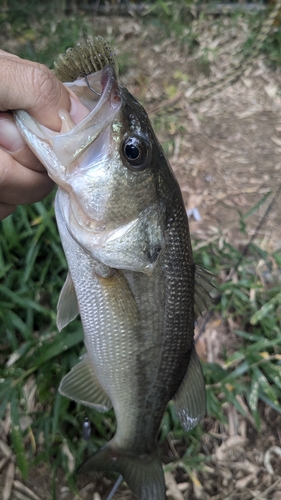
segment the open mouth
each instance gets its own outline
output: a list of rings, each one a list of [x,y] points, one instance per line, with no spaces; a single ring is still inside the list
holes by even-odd
[[[88,109],[90,113],[95,110],[97,113],[103,106],[107,100],[114,109],[120,103],[121,99],[120,88],[117,82],[115,71],[113,66],[107,65],[103,70],[80,77],[73,82],[65,84],[79,99],[84,106]]]
[[[16,121],[23,135],[34,152],[38,155],[45,166],[51,178],[59,185],[64,185],[70,175],[77,168],[87,168],[93,163],[93,159],[105,154],[110,140],[111,125],[114,121],[122,105],[122,89],[118,84],[113,65],[107,65],[102,70],[87,75],[87,83],[84,77],[80,77],[72,83],[64,84],[75,94],[86,109],[84,117],[79,123],[75,124],[69,112],[65,110],[61,110],[62,127],[61,132],[56,132],[40,124],[23,110],[15,112]],[[95,89],[94,93],[91,88]]]
[[[64,129],[59,133],[54,133],[51,140],[53,149],[61,164],[67,166],[76,161],[94,142],[99,137],[100,133],[110,125],[121,106],[121,89],[118,84],[116,75],[113,66],[108,65],[101,71],[91,74],[86,77],[81,77],[72,83],[65,84],[79,99],[83,105],[87,108],[88,114],[76,125],[67,111],[62,110],[60,114],[63,124],[66,124]]]

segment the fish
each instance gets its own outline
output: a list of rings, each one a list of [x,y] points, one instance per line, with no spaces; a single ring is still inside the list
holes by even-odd
[[[176,412],[184,430],[189,432],[206,413],[205,385],[200,363],[194,347],[194,326],[196,316],[209,304],[210,275],[194,263],[187,215],[179,185],[143,107],[119,81],[117,62],[112,48],[100,36],[67,51],[55,64],[55,74],[80,100],[87,110],[87,115],[76,125],[66,110],[60,110],[61,132],[55,132],[43,126],[22,109],[15,112],[16,123],[26,142],[43,164],[58,187],[55,202],[56,219],[68,266],[68,273],[58,301],[57,326],[60,331],[79,314],[83,325],[86,353],[62,380],[59,389],[62,395],[103,413],[114,407],[117,425],[116,432],[112,439],[78,467],[78,472],[115,471],[122,475],[138,500],[162,500],[166,499],[164,475],[157,439],[162,419],[169,401],[173,400]]]

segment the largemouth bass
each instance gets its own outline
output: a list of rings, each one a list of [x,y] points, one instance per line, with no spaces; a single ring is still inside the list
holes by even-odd
[[[57,321],[60,330],[80,312],[87,355],[61,380],[60,393],[101,412],[114,407],[118,428],[113,439],[80,466],[79,472],[116,471],[122,475],[139,500],[165,500],[165,486],[163,470],[157,447],[157,434],[168,402],[173,399],[177,413],[184,429],[189,431],[205,414],[205,393],[202,372],[194,347],[194,302],[201,310],[207,297],[208,277],[194,267],[187,216],[179,186],[153,130],[145,110],[127,90],[118,83],[115,67],[115,59],[109,46],[99,36],[94,42],[81,45],[62,56],[56,65],[57,76],[76,94],[87,109],[88,115],[76,126],[67,111],[61,110],[62,130],[58,133],[44,127],[22,110],[15,113],[17,125],[28,143],[58,186],[55,205],[57,223],[69,268],[69,272],[59,299]],[[196,273],[199,279],[195,286]]]

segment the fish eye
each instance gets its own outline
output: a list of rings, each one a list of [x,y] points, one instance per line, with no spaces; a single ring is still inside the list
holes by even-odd
[[[132,144],[127,144],[125,147],[125,153],[128,159],[129,160],[133,160],[133,161],[138,159],[140,155],[140,150],[136,145]]]
[[[135,171],[139,171],[144,170],[147,166],[150,155],[150,150],[148,141],[144,138],[137,136],[131,136],[124,141],[123,146],[123,155],[126,161],[126,164],[130,170]]]

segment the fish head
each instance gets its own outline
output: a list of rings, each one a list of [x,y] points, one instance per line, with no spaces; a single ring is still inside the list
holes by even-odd
[[[49,175],[59,187],[57,198],[61,215],[72,237],[93,257],[112,267],[132,270],[152,274],[164,244],[165,209],[158,188],[158,178],[159,162],[163,157],[163,153],[155,136],[146,112],[126,88],[120,86],[113,65],[106,65],[102,70],[65,84],[80,100],[86,111],[86,115],[79,123],[75,124],[67,110],[60,110],[61,124],[61,132],[55,132],[43,126],[24,111],[17,111],[15,115],[17,124],[26,141],[46,168]]]

